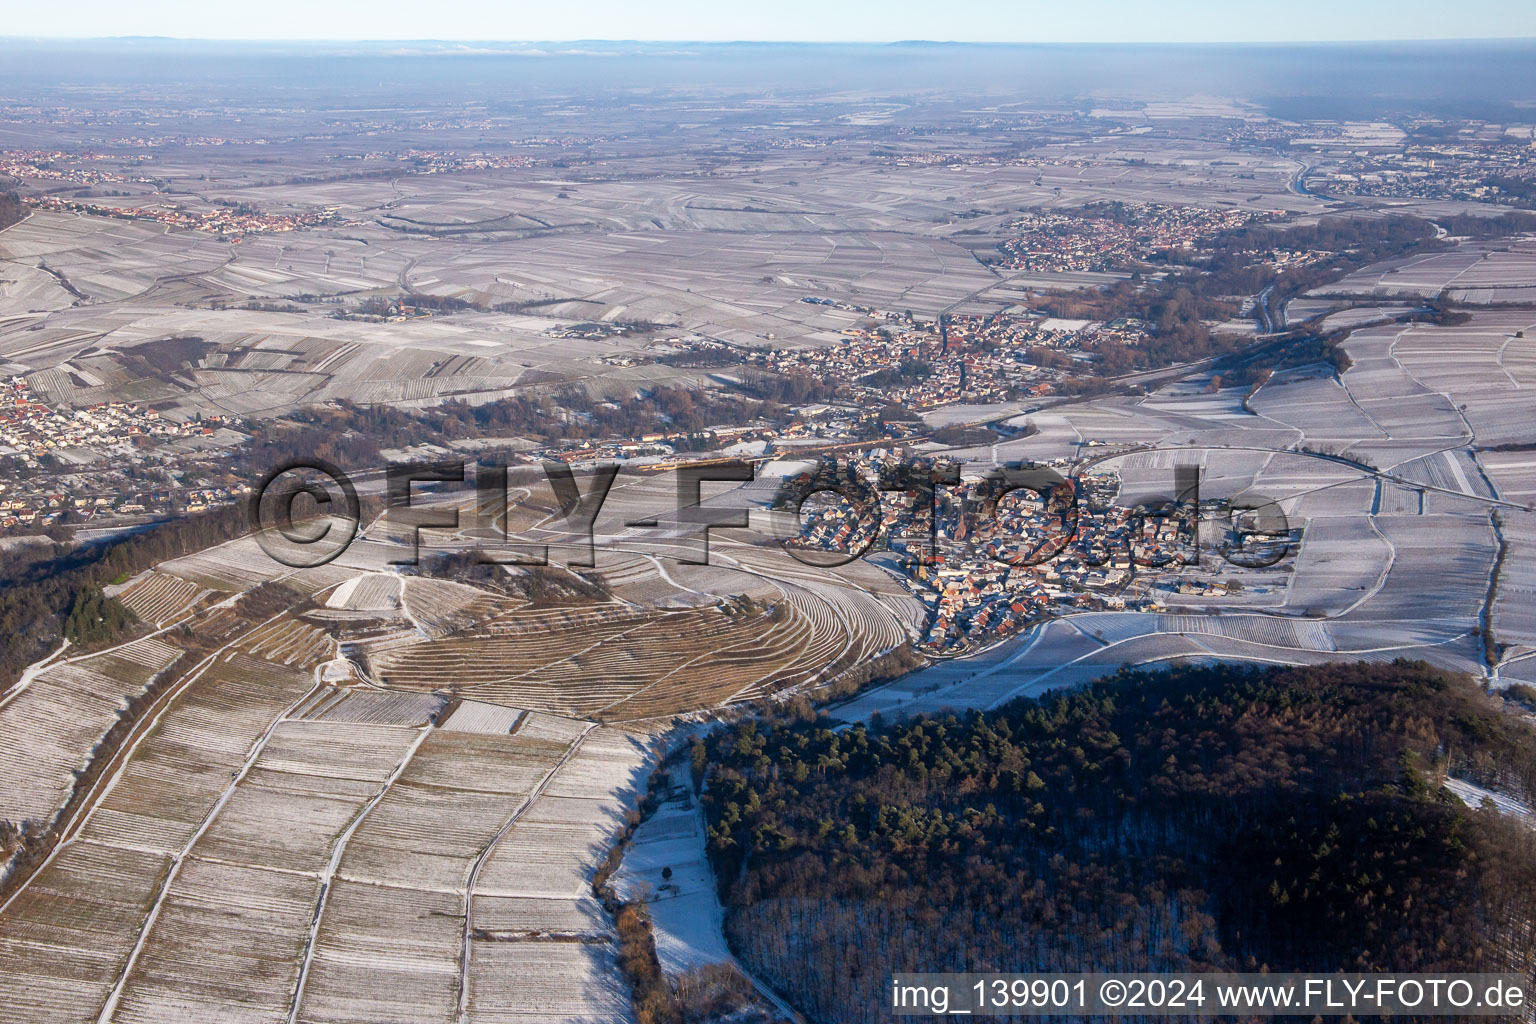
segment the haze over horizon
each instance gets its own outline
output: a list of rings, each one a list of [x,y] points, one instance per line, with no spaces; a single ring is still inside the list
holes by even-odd
[[[428,23],[418,6],[395,0],[364,4],[355,0],[318,7],[293,0],[276,0],[257,9],[156,0],[126,7],[101,0],[85,0],[68,8],[38,5],[11,12],[5,28],[8,36],[71,39],[159,36],[181,39],[266,41],[407,40],[501,41],[882,42],[917,40],[968,42],[1067,43],[1361,42],[1448,39],[1508,39],[1536,37],[1536,7],[1507,0],[1470,0],[1451,8],[1425,0],[1396,3],[1373,0],[1348,5],[1302,0],[1279,7],[1239,9],[1209,0],[1184,0],[1153,6],[1122,0],[1104,0],[1063,8],[985,0],[960,10],[905,0],[879,5],[786,0],[770,9],[727,8],[697,0],[678,0],[639,7],[616,0],[597,0],[577,8],[510,9],[476,0],[453,0],[435,5]]]

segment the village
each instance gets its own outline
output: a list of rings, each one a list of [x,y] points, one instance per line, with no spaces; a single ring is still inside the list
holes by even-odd
[[[1317,181],[1317,187],[1328,193],[1385,198],[1478,201],[1529,208],[1536,191],[1536,142],[1526,137],[1496,134],[1492,138],[1473,136],[1417,145],[1398,151],[1357,150],[1351,153]]]
[[[751,363],[778,374],[802,374],[840,389],[840,398],[860,407],[877,408],[894,405],[913,410],[928,410],[958,402],[999,402],[1053,395],[1071,373],[1042,366],[1042,349],[1063,353],[1067,367],[1091,364],[1094,356],[1081,350],[1084,340],[1108,340],[1133,343],[1147,336],[1148,325],[1131,317],[1102,322],[1054,318],[1037,314],[1002,312],[986,315],[943,315],[937,322],[916,320],[905,314],[846,307],[871,316],[871,325],[843,329],[844,340],[830,347],[761,350],[750,355]]]
[[[234,501],[250,491],[249,485],[181,486],[181,462],[194,461],[201,452],[217,456],[247,440],[230,419],[215,415],[183,421],[161,416],[155,409],[137,403],[113,402],[70,410],[56,410],[35,399],[23,377],[13,377],[0,384],[0,529],[11,530],[111,519],[127,522],[147,514],[202,510]],[[144,456],[154,452],[160,465],[149,467]]]
[[[28,178],[51,182],[61,182],[79,185],[95,185],[127,182],[133,180],[142,183],[150,183],[151,179],[142,177],[130,179],[124,174],[104,169],[98,165],[109,161],[120,165],[131,161],[119,154],[72,153],[61,150],[14,150],[0,153],[0,174],[15,178]]]
[[[35,209],[156,222],[172,228],[212,232],[222,239],[237,242],[245,235],[289,232],[322,226],[336,226],[343,222],[334,208],[298,213],[269,214],[241,207],[216,207],[208,210],[108,205],[66,198],[58,195],[27,196],[24,202]]]
[[[997,470],[952,488],[935,487],[931,509],[918,503],[923,492],[888,492],[875,498],[874,487],[912,468],[934,468],[909,450],[895,447],[872,450],[862,457],[836,456],[786,482],[779,503],[787,508],[797,504],[784,496],[811,491],[818,499],[799,505],[800,529],[788,545],[808,560],[826,552],[841,557],[886,554],[876,562],[899,574],[905,587],[929,609],[920,647],[929,654],[951,656],[973,653],[1050,618],[1081,611],[1164,611],[1175,598],[1224,598],[1243,589],[1232,564],[1204,562],[1206,572],[1190,571],[1199,564],[1197,523],[1219,521],[1230,512],[1222,502],[1179,501],[1170,509],[1152,509],[1120,502],[1121,480],[1115,472],[1095,472],[1066,480],[1072,466],[1064,459],[1032,468],[1051,472],[1062,481],[1047,491],[1007,483],[1007,474]]]
[[[1091,203],[1068,213],[1044,210],[1028,211],[1005,226],[1010,236],[1000,243],[1002,267],[1034,271],[1106,271],[1122,269],[1159,253],[1189,254],[1200,242],[1219,233],[1281,217],[1282,212],[1258,213],[1241,210],[1213,210],[1200,207],[1111,201]]]

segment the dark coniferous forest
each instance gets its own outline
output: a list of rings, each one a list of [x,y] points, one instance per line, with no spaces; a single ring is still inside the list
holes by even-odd
[[[0,230],[19,222],[26,216],[26,208],[13,191],[6,193],[0,193]]]
[[[817,1021],[876,1020],[891,971],[1296,970],[1323,971],[1534,970],[1536,952],[1536,838],[1527,822],[1466,806],[1440,786],[1447,773],[1532,802],[1536,787],[1536,732],[1524,709],[1420,662],[1258,670],[1226,666],[1121,675],[1077,692],[1014,703],[994,712],[835,729],[827,719],[741,724],[713,735],[693,752],[710,824],[710,851],[726,906],[728,939],[749,967]]]

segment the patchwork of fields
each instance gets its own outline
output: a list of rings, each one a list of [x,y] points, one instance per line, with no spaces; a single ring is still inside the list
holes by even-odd
[[[780,95],[769,125],[734,97],[642,124],[639,102],[539,106],[525,162],[437,171],[438,143],[485,146],[510,120],[478,108],[426,126],[364,132],[321,160],[306,140],[151,148],[158,185],[128,166],[117,200],[309,215],[303,228],[238,234],[39,206],[0,236],[0,365],[15,394],[65,413],[120,402],[169,422],[223,415],[253,431],[284,414],[321,405],[412,410],[519,398],[551,405],[540,438],[459,436],[413,452],[509,450],[585,458],[552,432],[664,388],[719,399],[753,423],[803,422],[779,437],[752,485],[710,484],[702,505],[743,510],[751,526],[701,533],[681,510],[668,466],[627,464],[593,525],[595,567],[553,488],[529,468],[510,511],[482,515],[463,494],[424,499],[460,510],[462,527],[421,531],[432,556],[507,540],[550,553],[548,573],[401,567],[406,531],[373,520],[335,562],[301,570],[279,564],[250,536],[165,561],[105,589],[138,618],[124,642],[96,650],[64,645],[0,697],[0,819],[11,823],[0,885],[0,1019],[6,1024],[625,1024],[635,1018],[616,927],[593,886],[667,741],[755,701],[819,695],[886,669],[926,633],[930,608],[888,552],[832,570],[802,565],[774,543],[783,515],[766,509],[801,444],[845,442],[843,420],[893,443],[828,381],[748,378],[730,354],[768,346],[856,352],[881,329],[916,338],[947,314],[1022,315],[1075,288],[1157,289],[1179,258],[1092,270],[1015,270],[995,257],[1020,214],[1115,202],[1130,221],[1159,206],[1310,223],[1341,208],[1304,188],[1309,166],[1278,151],[1255,107],[1219,103],[1208,120],[1170,104],[1079,119],[991,105],[907,129],[908,103],[855,103],[842,115]],[[1089,311],[1108,332],[1063,342],[1047,330],[965,355],[1018,362],[1017,386],[943,405],[897,409],[918,454],[955,459],[968,479],[1015,460],[1106,479],[1124,505],[1165,495],[1178,469],[1197,466],[1205,499],[1268,498],[1286,515],[1298,544],[1276,569],[1235,568],[1214,556],[1188,572],[1188,590],[1143,573],[1098,603],[1058,592],[1050,618],[968,658],[940,660],[831,707],[842,721],[997,705],[1137,665],[1422,660],[1499,684],[1536,681],[1536,241],[1529,233],[1489,242],[1458,238],[1353,272],[1262,315],[1350,330],[1341,359],[1235,377],[1212,359],[1110,379],[1078,398],[1063,373],[1035,376],[1041,355],[1089,374],[1098,339],[1157,312]],[[660,963],[671,975],[727,958],[697,808],[677,794],[640,831],[616,882],[620,896],[656,903]],[[145,436],[114,441],[142,478],[231,477],[221,448],[186,472],[171,444],[138,460]],[[1438,218],[1479,209],[1470,201],[1409,200],[1352,209]],[[700,153],[676,141],[716,117],[724,125]],[[559,137],[574,114],[607,126],[577,139]],[[382,485],[369,465],[358,488],[372,501]],[[902,125],[876,149],[867,125]]]
[[[596,527],[604,600],[542,607],[501,591],[394,571],[395,541],[373,530],[331,565],[297,571],[275,564],[249,537],[165,563],[115,589],[155,634],[96,654],[60,653],[0,699],[0,723],[21,741],[0,752],[0,816],[45,822],[70,807],[57,848],[0,906],[0,998],[29,993],[18,1021],[286,1020],[291,1022],[628,1020],[612,926],[589,884],[652,762],[644,741],[614,726],[655,721],[821,682],[906,643],[922,625],[921,603],[870,561],[831,571],[799,565],[750,532],[718,531],[707,566],[680,562],[696,542],[672,519],[644,534],[627,523],[668,505],[670,481],[624,478]],[[1500,309],[1458,326],[1364,326],[1348,343],[1354,366],[1337,378],[1309,369],[1281,372],[1249,397],[1174,385],[1139,400],[1104,398],[1039,415],[1035,435],[996,445],[997,457],[1048,457],[1100,442],[1084,469],[1115,475],[1125,500],[1164,489],[1175,466],[1198,464],[1206,498],[1257,492],[1275,499],[1300,530],[1301,544],[1284,574],[1258,577],[1225,608],[1188,598],[1160,613],[1069,613],[973,659],[938,664],[843,704],[839,718],[996,703],[1089,679],[1127,663],[1228,660],[1294,664],[1408,656],[1511,681],[1533,678],[1536,630],[1527,611],[1536,486],[1519,396],[1536,364],[1521,318]],[[518,513],[523,541],[569,542],[548,515]],[[273,586],[287,588],[288,606],[253,619],[240,602]],[[99,745],[138,702],[152,715],[116,747]],[[180,623],[216,643],[184,651]],[[430,543],[473,544],[475,528]],[[750,488],[744,504],[757,509],[770,491]],[[544,983],[520,982],[530,963]]]
[[[217,658],[132,748],[87,814],[30,882],[0,907],[6,927],[0,939],[0,994],[16,1021],[297,1021],[563,1020],[567,1012],[597,1012],[597,1020],[628,1020],[628,993],[614,978],[613,930],[590,893],[590,877],[631,803],[649,754],[639,738],[537,713],[463,702],[446,714],[442,698],[329,688],[290,668],[241,653]],[[515,985],[498,965],[527,954],[551,971],[540,985]]]
[[[591,884],[653,764],[647,737],[598,723],[655,720],[828,679],[909,640],[913,601],[879,571],[860,566],[827,578],[738,542],[720,545],[726,567],[666,567],[656,557],[613,551],[612,599],[550,608],[462,583],[386,571],[376,542],[320,569],[292,570],[270,561],[249,537],[164,563],[116,589],[155,634],[93,655],[63,652],[3,698],[0,720],[25,741],[0,751],[4,817],[48,822],[64,808],[56,847],[0,903],[0,998],[16,1021],[287,1021],[297,1023],[630,1020],[630,994],[617,969],[616,933]]]

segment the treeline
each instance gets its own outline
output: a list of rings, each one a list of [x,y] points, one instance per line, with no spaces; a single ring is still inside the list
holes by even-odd
[[[882,1020],[882,989],[892,971],[1292,970],[1311,971],[1514,971],[1531,975],[1536,952],[1536,841],[1529,829],[1491,811],[1468,809],[1440,788],[1446,772],[1531,799],[1536,792],[1536,735],[1510,709],[1463,677],[1402,662],[1261,670],[1224,666],[1121,675],[1070,694],[1016,702],[997,711],[832,730],[827,719],[744,722],[695,745],[694,763],[709,821],[709,851],[728,911],[727,937],[746,965],[816,1021]]]
[[[246,533],[247,513],[243,504],[167,522],[118,540],[70,548],[59,543],[51,547],[15,549],[0,568],[0,689],[12,683],[26,666],[46,654],[70,630],[72,642],[92,643],[118,636],[129,623],[120,617],[118,602],[91,597],[106,583],[135,574],[160,562],[227,541]]]
[[[667,353],[657,357],[656,361],[664,365],[688,368],[710,368],[741,365],[743,355],[737,350],[721,347],[716,348],[696,349]]]
[[[1450,235],[1481,239],[1506,237],[1524,232],[1536,231],[1536,213],[1522,212],[1511,212],[1492,217],[1465,213],[1448,215],[1438,220]]]
[[[740,381],[738,389],[747,395],[763,401],[773,408],[783,405],[795,406],[828,401],[836,396],[836,387],[814,378],[808,374],[800,372],[782,373],[769,373],[753,367],[745,367],[738,374]]]
[[[457,580],[526,600],[532,607],[540,608],[612,602],[613,595],[606,578],[596,573],[589,574],[554,565],[505,566],[484,562],[479,551],[462,550],[424,554],[416,571],[419,575]]]
[[[27,213],[26,207],[15,192],[0,194],[0,231],[24,219]]]
[[[1273,304],[1338,279],[1365,265],[1448,247],[1450,243],[1436,240],[1433,224],[1417,216],[1395,215],[1371,218],[1336,216],[1324,217],[1312,225],[1254,225],[1224,233],[1215,242],[1208,257],[1196,264],[1196,270],[1209,278],[1212,287],[1224,295],[1255,294],[1274,284]],[[1282,271],[1254,262],[1254,253],[1273,249],[1330,253],[1330,258],[1304,266],[1288,268]]]
[[[408,411],[381,405],[365,406],[343,401],[335,405],[301,410],[257,428],[246,457],[254,467],[264,467],[298,455],[324,458],[344,468],[377,465],[380,450],[469,438],[519,436],[543,443],[635,437],[658,432],[699,438],[711,426],[764,420],[782,424],[790,411],[777,401],[658,386],[648,392],[618,401],[593,399],[581,388],[571,388],[556,394],[518,395],[478,406],[454,401],[428,410]]]
[[[885,388],[901,385],[910,385],[918,383],[931,377],[934,371],[931,363],[922,359],[905,358],[895,366],[878,370],[866,375],[860,379],[860,383],[868,387]]]
[[[1094,369],[1099,375],[1109,376],[1203,359],[1230,352],[1243,343],[1240,336],[1217,336],[1205,323],[1234,318],[1241,307],[1230,296],[1251,293],[1245,289],[1229,290],[1231,283],[1219,281],[1206,272],[1173,274],[1153,281],[1143,281],[1138,277],[1105,288],[1033,296],[1029,304],[1056,317],[1107,321],[1122,318],[1137,318],[1147,323],[1150,335],[1130,345],[1113,340],[1088,341],[1082,348],[1097,357]],[[1035,350],[1030,357],[1043,365],[1052,365],[1044,350]]]

